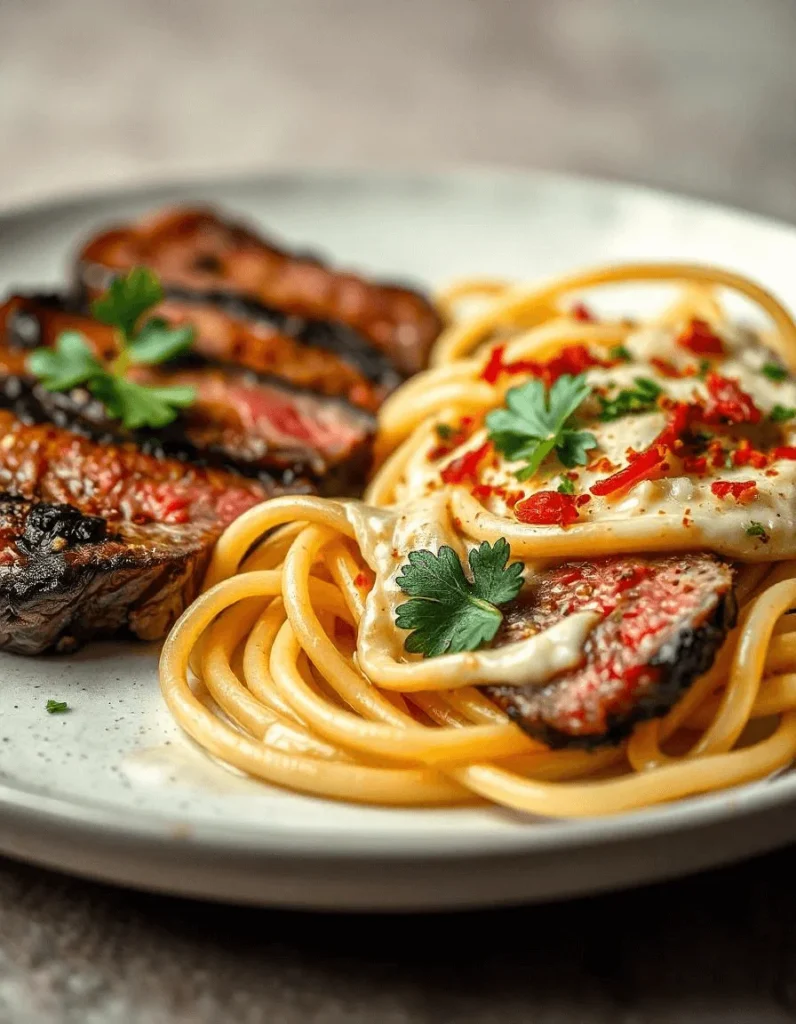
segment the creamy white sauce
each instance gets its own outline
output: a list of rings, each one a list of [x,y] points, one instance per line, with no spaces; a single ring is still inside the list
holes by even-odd
[[[431,461],[428,454],[436,441],[416,452],[407,465],[392,509],[377,509],[351,500],[343,503],[362,552],[376,578],[359,627],[357,656],[360,669],[376,683],[388,688],[431,689],[477,684],[538,685],[580,664],[585,639],[600,617],[596,612],[580,612],[527,639],[500,647],[424,660],[405,651],[406,632],[395,627],[396,607],[407,599],[396,580],[411,551],[451,546],[466,566],[469,544],[451,520],[448,488],[443,485],[440,474],[445,465],[487,440],[485,430],[476,431],[464,444],[441,460]],[[628,490],[603,497],[594,496],[580,508],[580,521],[612,524],[667,516],[667,534],[674,520],[696,549],[711,549],[738,560],[772,560],[796,556],[796,461],[778,460],[769,467],[776,474],[748,466],[711,468],[702,476],[684,474],[680,460],[672,456],[670,475],[656,480],[646,480]],[[763,365],[775,358],[750,332],[735,327],[722,333],[726,356],[712,363],[717,373],[736,380],[763,413],[763,422],[751,430],[761,433],[760,449],[796,444],[796,421],[772,425],[766,418],[775,405],[796,407],[796,381],[773,381],[760,372]],[[634,361],[586,372],[591,388],[607,388],[609,396],[634,385],[637,377],[651,378],[675,401],[707,400],[706,384],[697,377],[671,378],[661,374],[649,360],[660,358],[680,368],[694,365],[700,358],[675,344],[683,325],[636,330],[625,343]],[[594,433],[598,443],[597,456],[611,464],[577,468],[576,494],[587,494],[594,483],[628,464],[628,449],[639,451],[649,446],[667,422],[663,411],[633,414],[608,423],[598,420],[599,404],[594,396],[578,411],[584,428]],[[522,464],[500,460],[481,468],[479,482],[526,496],[558,487],[566,470],[551,456],[533,479],[520,484],[514,474]],[[758,488],[753,500],[743,503],[713,495],[710,485],[717,480],[736,482],[753,480]],[[516,524],[515,514],[503,498],[492,494],[483,503],[492,512]],[[746,533],[751,522],[761,523],[767,534],[767,542]],[[525,579],[530,582],[539,563],[525,563]],[[723,428],[711,428],[712,433],[723,434]]]
[[[442,544],[452,546],[464,563],[468,555],[451,522],[445,492],[438,492],[396,509],[376,509],[358,502],[345,502],[345,509],[363,555],[376,576],[374,586],[367,598],[358,634],[357,657],[360,669],[375,682],[388,684],[413,665],[428,677],[450,674],[449,686],[491,683],[522,686],[543,684],[560,672],[576,667],[580,661],[586,637],[601,616],[593,612],[580,612],[531,637],[497,648],[443,656],[424,663],[419,656],[406,653],[403,646],[407,633],[395,626],[396,607],[408,599],[396,582],[410,551],[427,549],[437,553]],[[526,576],[534,568],[530,562],[526,567]]]
[[[696,547],[707,548],[739,560],[774,560],[796,555],[796,461],[778,460],[768,468],[776,473],[750,467],[709,467],[704,476],[677,474],[679,459],[670,460],[675,474],[641,483],[631,489],[602,497],[594,496],[580,510],[580,521],[612,523],[643,517],[676,516]],[[777,358],[749,332],[736,327],[721,334],[727,355],[714,363],[714,369],[723,376],[737,380],[763,414],[763,421],[750,432],[769,435],[762,449],[779,445],[796,446],[796,419],[772,426],[766,419],[774,406],[796,407],[796,383],[791,378],[774,382],[759,371],[764,364]],[[631,335],[625,345],[636,361],[609,368],[591,368],[586,375],[591,387],[610,387],[609,395],[633,386],[637,377],[652,379],[674,400],[708,399],[705,383],[697,377],[669,378],[661,374],[648,359],[662,358],[680,368],[694,365],[701,358],[675,344],[683,325],[664,328],[644,328]],[[667,421],[662,411],[633,414],[605,423],[595,419],[599,406],[592,400],[582,408],[584,426],[598,439],[598,455],[606,457],[614,469],[598,466],[576,468],[576,493],[588,495],[590,486],[627,464],[627,449],[642,450],[652,443]],[[487,438],[482,429],[446,458],[433,463],[427,458],[434,441],[408,464],[398,500],[433,492],[441,486],[440,471],[467,450],[478,448]],[[534,479],[520,484],[514,474],[521,465],[500,459],[497,465],[484,465],[480,475],[481,483],[527,496],[541,490],[557,489],[565,470],[555,458],[549,458]],[[717,480],[732,482],[755,481],[758,490],[752,501],[740,502],[731,497],[721,499],[710,490]],[[514,512],[500,496],[492,495],[482,500],[486,508],[515,522]],[[767,542],[745,533],[752,522],[761,523],[767,535]]]

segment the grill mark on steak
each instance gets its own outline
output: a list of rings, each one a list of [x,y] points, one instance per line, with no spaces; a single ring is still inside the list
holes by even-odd
[[[89,639],[125,633],[148,641],[162,638],[190,601],[196,596],[212,547],[222,530],[243,512],[266,497],[282,492],[229,474],[144,455],[132,445],[101,445],[53,426],[26,426],[5,410],[0,413],[0,589],[0,649],[32,656],[49,650],[70,651]]]
[[[210,466],[219,466],[263,480],[268,486],[275,480],[299,490],[309,490],[308,478],[324,493],[356,493],[368,469],[375,423],[371,416],[346,402],[290,388],[284,382],[238,368],[214,364],[192,356],[163,368],[134,368],[129,375],[140,382],[160,385],[187,384],[197,388],[198,401],[174,422],[157,431],[125,431],[118,421],[109,419],[102,404],[81,387],[67,394],[46,392],[24,369],[28,351],[41,345],[52,345],[63,329],[80,331],[99,358],[110,359],[117,353],[114,330],[77,313],[54,295],[42,298],[14,296],[0,310],[0,332],[5,334],[6,344],[0,343],[0,406],[14,410],[26,423],[52,422],[102,442],[133,441],[144,452]]]
[[[541,574],[508,610],[495,643],[499,646],[534,634],[581,610],[599,610],[604,616],[587,638],[582,666],[539,687],[487,686],[485,690],[523,730],[552,748],[615,745],[622,741],[639,721],[660,716],[669,710],[696,678],[709,669],[737,615],[730,566],[709,554],[696,554],[649,559],[622,556],[586,562],[570,562]]]
[[[290,253],[241,224],[225,220],[209,209],[176,208],[160,211],[144,220],[103,232],[86,243],[78,255],[77,276],[80,287],[91,296],[106,288],[111,277],[141,264],[155,270],[167,289],[241,296],[265,306],[312,319],[344,323],[374,344],[404,374],[416,373],[426,365],[430,348],[443,326],[434,306],[420,293],[399,286],[370,282],[351,273],[334,270],[311,255]]]
[[[323,395],[344,398],[352,404],[373,412],[403,379],[385,356],[344,324],[307,318],[283,312],[237,296],[216,292],[192,292],[185,289],[169,288],[164,302],[153,312],[175,325],[191,322],[196,333],[193,351],[207,359],[238,364],[258,373],[281,377],[295,387],[314,391]]]

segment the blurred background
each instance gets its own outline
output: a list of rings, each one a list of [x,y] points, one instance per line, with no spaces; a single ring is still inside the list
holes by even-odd
[[[0,0],[0,207],[59,192],[134,181],[298,164],[346,166],[380,165],[417,167],[481,163],[560,169],[652,184],[796,220],[796,2],[785,0],[219,0]]]

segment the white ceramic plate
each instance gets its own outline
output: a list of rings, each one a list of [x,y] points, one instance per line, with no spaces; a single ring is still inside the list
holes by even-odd
[[[153,648],[105,644],[91,647],[75,657],[29,659],[0,655],[0,852],[60,869],[138,887],[219,899],[298,907],[352,909],[453,907],[540,900],[669,877],[764,851],[796,838],[796,773],[739,789],[611,819],[574,822],[532,821],[494,809],[388,810],[333,803],[281,791],[233,774],[210,761],[183,737],[161,705]],[[323,250],[362,271],[434,285],[467,273],[531,279],[594,262],[634,259],[714,261],[757,278],[796,305],[796,229],[732,211],[620,185],[553,176],[488,172],[461,174],[309,174],[305,172],[180,187],[161,187],[57,202],[0,217],[0,286],[33,288],[61,283],[77,240],[102,224],[175,200],[205,199],[246,215],[294,245]],[[68,701],[72,713],[56,716],[44,711],[48,697]]]

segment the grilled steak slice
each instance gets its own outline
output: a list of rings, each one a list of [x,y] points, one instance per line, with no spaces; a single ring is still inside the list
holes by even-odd
[[[272,494],[258,483],[219,471],[203,469],[145,455],[133,447],[100,445],[53,426],[25,426],[8,412],[0,412],[0,557],[0,649],[30,655],[53,649],[70,651],[92,637],[111,636],[121,631],[149,641],[161,638],[197,592],[213,544],[223,529],[245,510]]]
[[[98,356],[107,359],[115,354],[115,335],[111,328],[71,311],[58,297],[14,297],[0,308],[0,406],[11,408],[29,422],[51,421],[101,440],[132,441],[145,450],[232,469],[245,475],[294,482],[304,477],[313,479],[315,488],[331,493],[357,492],[369,466],[374,422],[371,416],[343,401],[293,389],[277,379],[191,357],[179,363],[157,368],[140,367],[130,371],[130,376],[142,383],[161,385],[188,384],[197,390],[197,401],[172,424],[159,431],[124,432],[118,422],[107,419],[104,407],[81,388],[66,395],[48,393],[27,375],[25,364],[30,348],[53,344],[62,330],[80,331]],[[310,489],[306,481],[296,489]]]
[[[310,390],[323,395],[343,398],[354,405],[373,412],[402,379],[387,357],[342,323],[304,318],[223,293],[201,293],[171,288],[166,301],[153,312],[176,326],[190,321],[195,330],[194,352],[211,360],[236,364],[260,373],[280,377],[295,387]]]
[[[496,644],[500,645],[527,637],[578,611],[595,610],[605,615],[586,639],[583,666],[540,687],[487,686],[485,690],[527,733],[552,747],[590,747],[621,742],[637,722],[664,714],[699,675],[708,670],[736,616],[731,567],[712,556],[695,554],[649,559],[621,556],[586,562],[571,562],[542,573],[507,611]]]
[[[83,248],[78,257],[78,280],[84,289],[94,294],[108,286],[108,277],[140,265],[150,266],[160,277],[165,287],[238,295],[297,316],[341,322],[354,329],[388,355],[402,373],[415,373],[426,365],[430,347],[441,329],[441,320],[431,303],[419,293],[397,286],[369,282],[350,273],[333,270],[311,255],[289,253],[242,224],[227,222],[208,209],[178,208],[165,210],[137,223],[112,229],[95,236]]]

